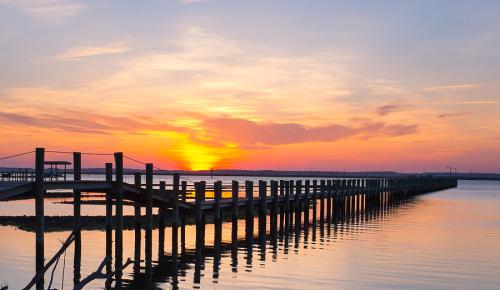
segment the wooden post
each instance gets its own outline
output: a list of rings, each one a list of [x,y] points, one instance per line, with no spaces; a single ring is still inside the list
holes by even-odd
[[[295,235],[296,247],[298,244],[296,243],[298,243],[301,227],[301,222],[302,214],[301,210],[302,206],[301,207],[302,187],[302,180],[297,180],[295,184],[296,184],[296,191],[295,195],[296,201],[295,206]]]
[[[36,224],[36,272],[37,274],[42,272],[44,267],[44,195],[45,191],[44,182],[44,174],[45,148],[36,148],[35,167],[35,196],[36,194],[35,202]],[[43,278],[36,282],[36,290],[44,290],[44,280]]]
[[[345,211],[345,187],[346,181],[344,180],[340,180],[339,188],[340,186],[339,195],[339,208],[340,218],[343,220],[344,215]]]
[[[324,219],[325,213],[324,214],[325,200],[325,190],[326,192],[325,180],[321,180],[320,183],[320,224],[322,224],[324,223]]]
[[[271,216],[271,237],[273,241],[275,241],[277,236],[277,227],[278,221],[277,217],[278,199],[278,182],[273,180],[272,182],[271,180],[271,190],[272,202],[270,214]]]
[[[216,228],[221,222],[221,208],[222,188],[222,181],[216,181],[214,184],[214,224]]]
[[[290,181],[285,181],[285,192],[284,190],[285,198],[285,215],[289,215],[290,211]]]
[[[306,235],[308,231],[309,221],[309,213],[310,205],[309,201],[310,193],[310,180],[305,180],[304,195],[304,224]]]
[[[203,221],[203,214],[202,203],[205,199],[205,182],[196,182],[195,185],[195,215],[196,223],[197,225],[202,223]]]
[[[186,234],[185,230],[186,222],[186,216],[184,213],[181,217],[181,255],[184,255],[185,253],[185,248]],[[182,195],[181,199],[184,204],[186,202],[187,188],[187,181],[182,181],[181,186],[181,195]]]
[[[234,256],[237,252],[237,237],[238,227],[237,225],[239,213],[238,214],[239,185],[238,181],[233,180],[232,183],[232,250],[233,270],[235,266],[236,268],[237,262],[237,257],[235,258]]]
[[[239,184],[238,181],[233,180],[232,183],[232,219],[233,221],[238,220],[238,215],[239,215],[238,211],[239,207],[238,209],[239,188]]]
[[[178,237],[179,217],[179,208],[178,203],[180,191],[180,177],[179,173],[174,173],[173,178],[173,185],[172,208],[172,256],[177,257],[178,251]]]
[[[160,261],[164,255],[165,251],[165,226],[166,214],[166,210],[163,205],[161,205],[158,210],[158,256]],[[166,196],[166,185],[165,181],[160,181],[159,186],[159,193],[162,195]],[[172,219],[172,235],[173,233],[173,217]]]
[[[213,273],[213,278],[216,279],[219,277],[220,262],[221,256],[220,248],[221,248],[222,235],[221,210],[222,186],[222,181],[218,181],[214,183],[214,250]]]
[[[266,224],[267,220],[266,216],[267,206],[267,182],[260,179],[259,184],[259,196],[260,200],[259,213],[259,236],[261,237],[265,235],[266,231]]]
[[[317,185],[317,180],[313,180],[312,191],[312,195],[313,213],[313,221],[316,222],[317,210],[317,189],[318,183]]]
[[[195,208],[196,230],[196,234],[195,263],[194,278],[194,282],[200,284],[201,275],[201,270],[202,256],[204,244],[204,236],[205,232],[203,228],[204,228],[203,213],[202,204],[205,199],[205,191],[206,185],[204,181],[200,182],[194,182],[195,190]]]
[[[278,203],[278,187],[279,185],[277,181],[272,180],[271,183],[270,191],[272,199],[271,208],[271,216],[275,216],[277,215]]]
[[[112,193],[110,189],[106,193],[106,256],[107,260],[106,267],[106,273],[109,274],[112,272],[112,245],[113,223],[112,218],[113,214],[112,207],[113,206],[112,201]],[[113,180],[113,172],[112,163],[106,163],[105,167],[106,181],[111,184]],[[111,277],[108,277],[106,283],[106,288],[110,288],[112,280]]]
[[[331,217],[332,201],[331,203],[332,197],[332,180],[328,179],[330,180],[327,180],[326,190],[327,198],[327,203],[326,207],[327,207],[326,215],[327,223],[330,223],[331,221]]]
[[[245,183],[246,197],[247,201],[246,216],[246,235],[248,236],[252,236],[253,238],[253,217],[254,213],[253,194],[253,182],[251,181],[246,181]]]
[[[116,188],[115,197],[116,202],[115,219],[116,217],[115,226],[115,277],[116,281],[115,284],[115,288],[122,288],[122,277],[123,273],[122,269],[123,261],[123,153],[118,152],[114,153],[115,163],[115,190]]]
[[[293,222],[293,217],[295,210],[296,202],[295,193],[294,195],[295,181],[293,180],[289,180],[289,184],[288,188],[290,197],[290,226],[292,226]],[[293,197],[293,202],[292,200]]]
[[[146,280],[146,289],[152,289],[152,204],[153,182],[153,164],[147,162],[146,167],[146,196],[145,200],[146,208],[146,214],[145,237],[145,248]]]
[[[284,219],[285,227],[284,225],[285,233],[289,233],[290,223],[290,181],[285,181],[284,184],[285,188],[284,193],[285,194],[284,209],[285,214],[284,215]],[[286,237],[288,235],[287,234],[284,236]]]
[[[134,255],[134,272],[138,273],[140,271],[141,249],[141,207],[140,202],[136,200],[134,203],[134,232],[135,236]],[[141,175],[138,171],[134,175],[134,183],[136,187],[141,188],[142,184],[142,180]]]
[[[338,187],[339,181],[334,179],[332,179],[331,182],[331,206],[332,222],[334,219],[336,223],[337,222],[338,214],[337,207],[338,209],[338,200],[337,202],[338,196]]]
[[[279,194],[281,197],[281,202],[279,202],[279,206],[280,210],[279,212],[280,226],[279,224],[280,239],[282,239],[282,236],[284,228],[284,220],[285,202],[283,198],[285,194],[285,182],[284,180],[280,180],[279,183]]]
[[[354,216],[355,214],[355,195],[356,185],[356,181],[355,179],[351,179],[350,182],[350,210],[351,216]]]
[[[364,212],[365,210],[365,202],[366,194],[366,179],[361,179],[360,182],[360,199],[361,199],[360,203],[361,211]]]
[[[81,190],[74,190],[74,229],[75,233],[74,248],[74,274],[73,279],[74,285],[79,284],[81,276]],[[74,152],[73,155],[74,181],[81,181],[81,152]]]

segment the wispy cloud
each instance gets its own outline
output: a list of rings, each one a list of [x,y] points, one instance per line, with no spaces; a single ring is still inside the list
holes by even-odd
[[[434,91],[453,90],[466,90],[479,88],[482,85],[478,83],[469,83],[467,84],[455,84],[439,86],[429,87],[424,90],[429,91]]]
[[[95,56],[122,53],[129,49],[128,44],[124,42],[116,42],[112,43],[103,45],[82,45],[70,48],[56,56],[56,60],[79,60],[83,58]]]
[[[402,110],[404,108],[400,105],[399,105],[393,104],[395,105],[384,105],[377,108],[377,113],[382,116],[385,116],[391,113],[398,112]]]
[[[20,11],[30,16],[52,22],[59,22],[65,18],[77,15],[85,9],[84,5],[71,0],[0,0],[0,5],[8,6]]]
[[[41,128],[50,130],[74,133],[102,134],[125,133],[137,134],[145,130],[158,130],[182,132],[184,129],[181,127],[172,126],[164,122],[159,122],[146,116],[126,117],[119,117],[75,110],[59,110],[54,112],[46,113],[31,114],[15,112],[0,111],[0,121],[4,124],[8,124],[18,126]],[[122,125],[127,123],[127,127]]]
[[[464,117],[470,115],[470,113],[466,113],[464,112],[462,113],[443,113],[438,115],[437,118],[441,119],[450,118],[455,118]]]

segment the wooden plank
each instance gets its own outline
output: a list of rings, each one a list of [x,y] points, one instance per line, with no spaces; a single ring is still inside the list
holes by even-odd
[[[0,186],[0,201],[3,200],[7,200],[12,198],[18,195],[32,193],[35,189],[35,183],[33,182],[13,182],[7,181],[9,182],[3,182]]]

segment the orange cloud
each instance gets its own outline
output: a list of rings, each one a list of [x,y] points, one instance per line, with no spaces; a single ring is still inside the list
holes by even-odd
[[[230,140],[247,148],[287,144],[311,142],[331,142],[355,136],[397,136],[412,134],[416,133],[418,126],[413,124],[406,125],[400,124],[385,124],[381,122],[366,122],[357,126],[351,126],[332,124],[328,124],[316,126],[307,126],[296,123],[278,123],[266,122],[258,123],[250,120],[235,118],[207,118],[202,121],[202,126],[214,136],[223,140]]]

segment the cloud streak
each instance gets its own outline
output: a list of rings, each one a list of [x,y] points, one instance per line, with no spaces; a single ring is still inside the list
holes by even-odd
[[[82,45],[70,48],[54,57],[58,60],[80,60],[84,58],[97,56],[102,55],[116,54],[125,52],[129,50],[128,44],[124,42],[117,42],[103,45]]]
[[[385,105],[377,108],[377,113],[382,116],[385,116],[392,113],[401,111],[402,110],[402,106],[398,105]]]
[[[0,5],[11,7],[32,17],[44,20],[50,22],[59,22],[65,18],[66,18],[80,14],[85,8],[83,4],[68,0],[0,0]]]
[[[59,112],[28,115],[15,112],[0,112],[0,121],[4,124],[9,124],[17,126],[23,126],[67,132],[75,133],[96,134],[131,133],[139,133],[144,130],[184,131],[184,128],[178,127],[152,120],[146,116],[137,117],[137,118],[118,117],[73,110],[64,110]]]
[[[428,91],[439,91],[458,90],[468,90],[480,88],[481,84],[477,83],[470,83],[466,84],[455,84],[439,86],[429,87],[424,90]]]

